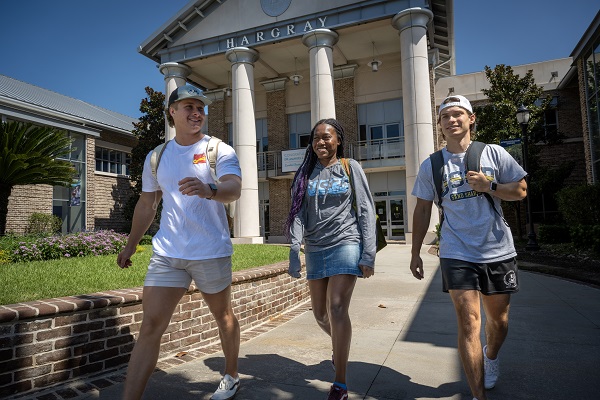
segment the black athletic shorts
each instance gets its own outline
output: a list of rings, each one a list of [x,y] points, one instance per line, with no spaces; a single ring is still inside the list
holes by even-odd
[[[441,258],[440,261],[443,279],[443,291],[447,292],[450,290],[477,290],[486,295],[494,294],[515,293],[519,290],[518,281],[518,269],[515,257],[501,261],[490,263],[474,263],[455,259]]]

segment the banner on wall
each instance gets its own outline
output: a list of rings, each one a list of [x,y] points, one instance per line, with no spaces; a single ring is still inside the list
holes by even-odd
[[[306,153],[306,149],[299,149],[295,150],[282,151],[282,173],[291,172],[295,172],[302,164],[304,157]]]
[[[70,201],[70,205],[73,206],[79,206],[81,203],[81,182],[82,181],[78,180],[77,181],[71,184],[70,193],[71,191]]]

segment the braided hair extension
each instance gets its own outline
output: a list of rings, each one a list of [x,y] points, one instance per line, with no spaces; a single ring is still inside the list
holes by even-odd
[[[309,177],[318,161],[317,156],[313,149],[312,144],[316,128],[320,125],[324,124],[332,126],[336,132],[339,143],[336,153],[337,158],[344,158],[344,130],[340,123],[335,119],[321,119],[316,123],[311,131],[309,141],[303,161],[301,165],[296,172],[292,182],[291,193],[291,197],[292,203],[290,212],[284,226],[284,231],[287,239],[289,240],[291,227],[293,224],[294,220],[300,209],[307,189]]]

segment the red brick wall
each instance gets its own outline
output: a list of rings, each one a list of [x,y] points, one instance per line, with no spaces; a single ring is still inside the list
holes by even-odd
[[[83,296],[75,296],[10,305],[0,306],[0,392],[2,399],[14,393],[34,391],[63,382],[99,373],[106,373],[124,366],[128,361],[140,328],[142,319],[142,287],[106,292]],[[242,329],[246,331],[262,323],[280,317],[282,313],[309,299],[308,287],[304,281],[291,278],[287,273],[287,261],[277,264],[234,273],[234,282],[232,286],[232,298],[233,308]],[[175,353],[204,347],[218,342],[218,328],[198,290],[192,286],[179,303],[161,342],[159,364],[173,362]]]

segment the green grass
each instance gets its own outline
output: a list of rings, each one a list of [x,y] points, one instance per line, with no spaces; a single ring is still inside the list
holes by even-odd
[[[132,266],[127,269],[120,269],[116,263],[116,255],[61,259],[57,260],[4,264],[0,265],[0,281],[2,285],[0,292],[0,304],[4,305],[56,297],[85,294],[108,290],[137,287],[142,286],[152,251],[150,246],[139,246],[140,251],[132,257]],[[289,248],[285,246],[261,245],[234,245],[234,254],[232,258],[233,271],[237,271],[275,263],[288,259]]]

